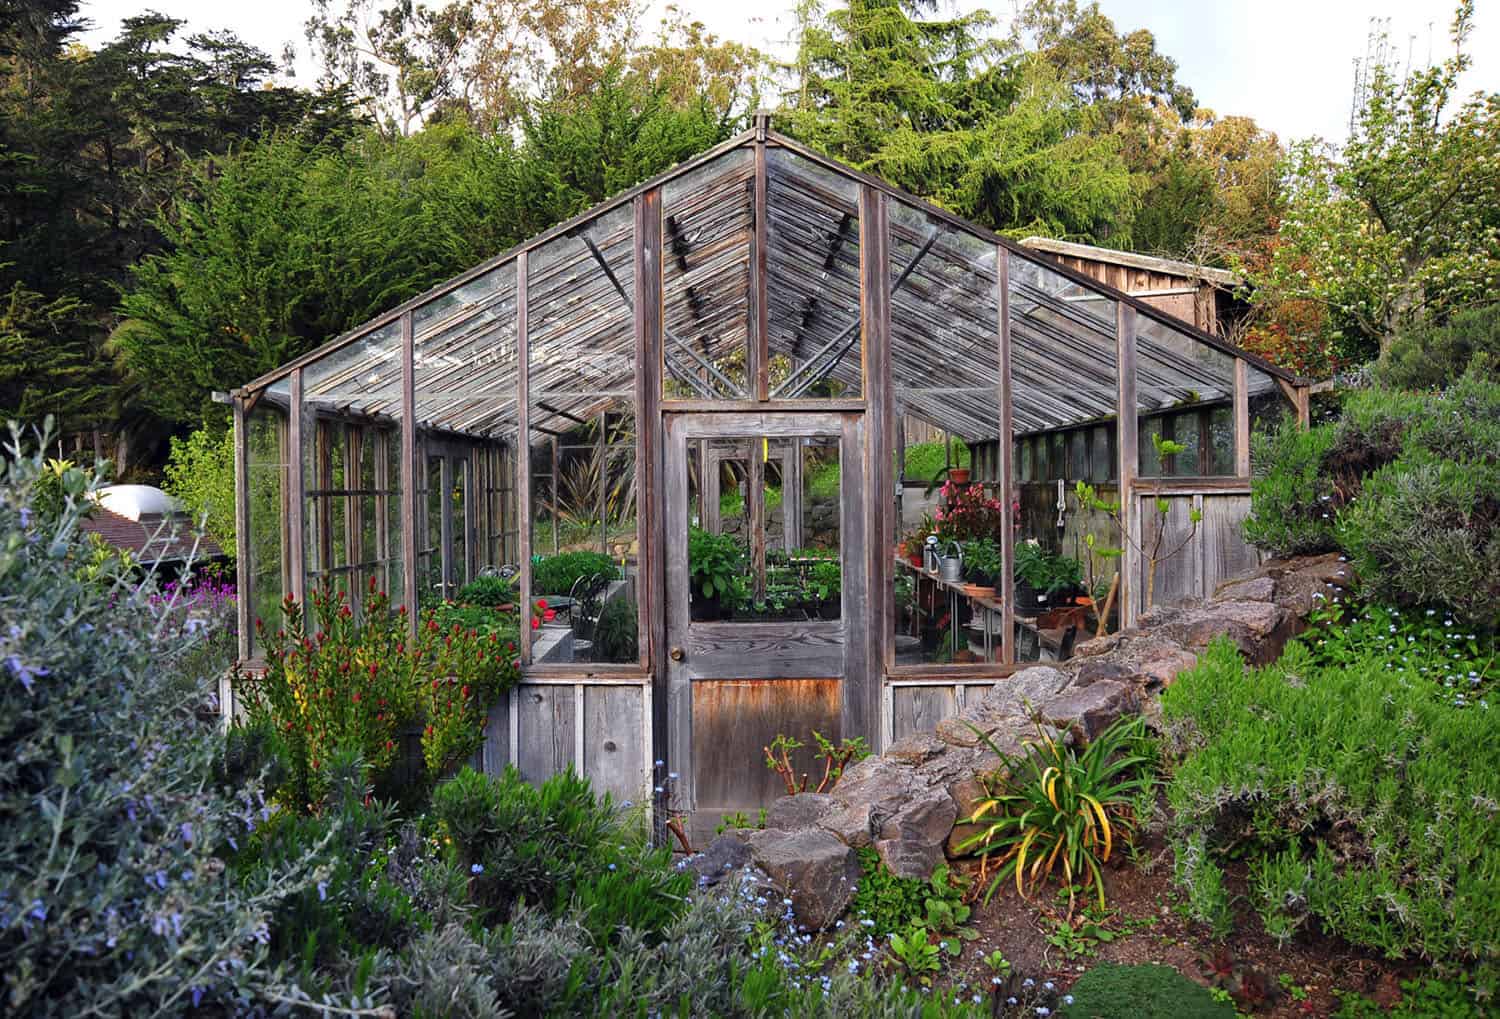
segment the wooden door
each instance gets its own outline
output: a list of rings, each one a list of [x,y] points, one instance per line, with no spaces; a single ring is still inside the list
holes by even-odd
[[[863,536],[863,418],[856,414],[668,414],[665,426],[664,491],[668,753],[677,778],[670,808],[691,814],[690,828],[695,845],[704,843],[724,816],[742,812],[753,822],[759,809],[784,792],[781,780],[766,765],[764,749],[781,734],[805,744],[794,758],[799,771],[813,772],[815,732],[830,740],[873,734],[843,731],[847,684],[865,669],[866,560]],[[703,603],[693,601],[689,532],[700,527],[738,541],[745,557],[742,585],[750,604],[704,619]],[[828,588],[829,563],[837,565],[838,597],[814,606],[815,594]]]

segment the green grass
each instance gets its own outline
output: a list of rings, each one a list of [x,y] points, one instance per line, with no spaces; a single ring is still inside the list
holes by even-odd
[[[907,447],[904,473],[905,483],[909,485],[927,485],[944,466],[945,460],[942,441],[911,445]],[[960,439],[951,439],[951,457],[953,465],[961,467],[970,467],[969,449]]]

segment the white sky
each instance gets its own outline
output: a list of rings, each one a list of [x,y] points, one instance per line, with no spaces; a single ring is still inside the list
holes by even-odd
[[[1199,103],[1224,114],[1246,114],[1287,140],[1315,134],[1341,142],[1347,130],[1354,58],[1364,55],[1371,18],[1389,18],[1391,39],[1419,64],[1442,59],[1451,51],[1447,35],[1455,0],[1100,0],[1100,6],[1122,32],[1144,26],[1156,35],[1159,50],[1179,61],[1179,79],[1193,89]],[[95,24],[83,41],[95,46],[115,35],[122,18],[150,9],[187,20],[189,31],[228,28],[278,58],[289,40],[303,49],[302,28],[310,10],[309,0],[256,0],[229,4],[216,0],[85,0],[82,13]],[[739,0],[676,0],[677,4],[718,34],[775,51],[783,46],[791,31],[791,0],[769,0],[754,6]],[[1464,91],[1500,91],[1500,0],[1480,0],[1469,50],[1474,62],[1463,83]],[[981,2],[1005,22],[1013,8],[1013,0],[970,0],[957,6],[963,11]],[[665,0],[652,0],[652,10],[661,10]]]

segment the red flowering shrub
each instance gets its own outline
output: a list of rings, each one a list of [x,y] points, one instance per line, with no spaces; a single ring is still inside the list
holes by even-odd
[[[338,751],[358,751],[370,777],[387,771],[396,763],[402,729],[425,716],[423,742],[424,758],[434,775],[478,747],[488,705],[519,678],[513,644],[457,627],[443,631],[428,614],[411,640],[405,609],[391,613],[388,596],[372,583],[361,618],[355,619],[345,592],[315,591],[311,598],[311,620],[290,596],[283,603],[285,627],[272,633],[258,620],[260,639],[267,652],[265,672],[235,679],[246,705],[249,725],[266,734],[287,771],[281,794],[287,805],[304,811],[320,800],[325,786],[320,770]]]

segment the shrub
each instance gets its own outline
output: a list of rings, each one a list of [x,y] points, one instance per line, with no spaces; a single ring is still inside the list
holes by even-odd
[[[1032,889],[1051,878],[1059,864],[1069,897],[1069,917],[1073,908],[1075,887],[1096,888],[1100,910],[1106,905],[1100,865],[1111,857],[1116,831],[1127,837],[1132,829],[1126,813],[1133,798],[1155,780],[1138,769],[1145,759],[1126,752],[1130,743],[1138,737],[1144,723],[1136,718],[1117,720],[1080,753],[1055,741],[1038,725],[1039,740],[1026,743],[1026,754],[1018,760],[999,750],[981,731],[974,730],[1005,765],[986,779],[987,795],[979,801],[968,823],[986,825],[985,829],[959,845],[962,851],[979,851],[988,866],[991,856],[998,856],[999,870],[986,892],[987,901],[1004,881],[1013,877],[1018,893],[1025,895],[1028,878]]]
[[[1332,502],[1334,494],[1332,482],[1321,470],[1336,436],[1336,427],[1331,425],[1302,430],[1295,422],[1287,422],[1274,432],[1255,434],[1255,463],[1268,465],[1252,483],[1252,508],[1243,525],[1245,540],[1277,556],[1311,555],[1337,549]]]
[[[1221,639],[1162,695],[1172,744],[1185,753],[1168,786],[1174,850],[1195,862],[1185,880],[1223,885],[1218,856],[1234,853],[1251,863],[1253,902],[1274,933],[1286,939],[1315,917],[1325,931],[1390,954],[1485,967],[1492,984],[1494,931],[1500,930],[1500,752],[1487,709],[1461,708],[1435,696],[1428,658],[1406,659],[1376,643],[1340,664],[1322,666],[1305,645],[1294,641],[1275,665],[1247,671],[1231,643]],[[1190,900],[1209,902],[1217,898],[1188,886]]]
[[[201,523],[231,561],[236,554],[234,459],[234,430],[206,425],[195,430],[184,440],[173,435],[170,441],[170,454],[164,469],[163,489],[179,501],[195,523]]]
[[[1392,464],[1366,479],[1363,497],[1338,517],[1338,534],[1342,547],[1349,553],[1366,596],[1403,607],[1446,606],[1465,623],[1491,629],[1500,628],[1500,460],[1491,463],[1442,461]]]
[[[450,858],[462,873],[471,873],[470,894],[487,918],[504,921],[515,904],[523,900],[552,910],[574,900],[588,929],[604,942],[612,930],[625,924],[649,931],[659,930],[679,909],[692,885],[692,875],[669,869],[667,851],[652,851],[644,843],[644,833],[617,814],[609,796],[596,800],[587,781],[567,770],[536,787],[523,781],[514,767],[491,779],[466,768],[433,791],[432,813],[449,839]]]
[[[699,597],[731,602],[727,607],[733,608],[732,601],[736,588],[735,581],[744,569],[747,559],[747,551],[732,535],[714,534],[697,527],[691,527],[689,535],[689,567],[693,600]]]
[[[576,551],[541,557],[533,561],[531,583],[533,596],[567,596],[580,578],[601,575],[610,581],[620,577],[619,567],[606,555],[598,552]]]
[[[1331,551],[1339,547],[1335,531],[1337,513],[1358,497],[1365,477],[1399,457],[1406,427],[1425,413],[1425,398],[1368,389],[1349,395],[1339,421],[1302,431],[1294,420],[1283,421],[1278,431],[1254,436],[1258,474],[1252,486],[1252,510],[1243,527],[1247,540],[1278,556],[1301,555]]]
[[[634,663],[639,659],[637,602],[628,598],[612,598],[605,603],[596,622],[593,643],[593,657],[595,661],[611,663]]]
[[[1060,1009],[1060,1016],[1087,1019],[1136,1019],[1149,1016],[1171,1016],[1176,1019],[1233,1019],[1237,1012],[1231,1004],[1216,1000],[1208,989],[1194,982],[1173,968],[1156,964],[1133,965],[1101,964],[1090,969],[1068,990],[1073,1002]]]
[[[79,515],[94,482],[79,472],[61,478],[65,497],[53,519],[44,519],[32,502],[44,466],[16,436],[0,464],[0,744],[0,1009],[18,1015],[185,1014],[199,1007],[232,1013],[257,996],[278,992],[266,964],[271,918],[284,899],[315,881],[310,860],[299,858],[252,881],[237,882],[226,871],[220,852],[246,838],[268,815],[253,785],[236,794],[221,792],[214,773],[217,739],[197,716],[202,677],[177,670],[209,629],[173,626],[151,599],[159,593],[152,576],[139,586],[117,559],[82,578],[78,562],[88,551],[76,540]]]
[[[1422,390],[1442,388],[1462,376],[1478,356],[1488,356],[1491,366],[1500,365],[1500,304],[1458,312],[1445,323],[1424,323],[1404,329],[1396,336],[1374,367],[1378,383],[1393,389]]]
[[[404,609],[394,615],[372,579],[361,616],[354,616],[344,592],[314,591],[310,626],[300,606],[288,596],[283,605],[286,626],[272,634],[260,627],[268,665],[261,674],[236,676],[247,710],[246,723],[264,733],[285,765],[286,781],[279,793],[287,806],[304,812],[322,798],[327,785],[322,766],[338,753],[357,753],[365,768],[367,780],[374,782],[395,765],[402,729],[424,716],[423,755],[433,775],[478,749],[487,705],[516,682],[519,674],[511,652],[494,632],[483,638],[456,625],[444,631],[430,612],[411,639]]]
[[[908,445],[905,450],[904,481],[908,486],[927,485],[944,467],[945,459],[943,442],[939,441]],[[949,458],[956,467],[970,467],[970,458],[968,446],[959,439],[951,439]]]
[[[499,576],[480,576],[459,588],[454,601],[463,604],[494,608],[507,604],[514,604],[517,600],[517,594],[513,581]]]

